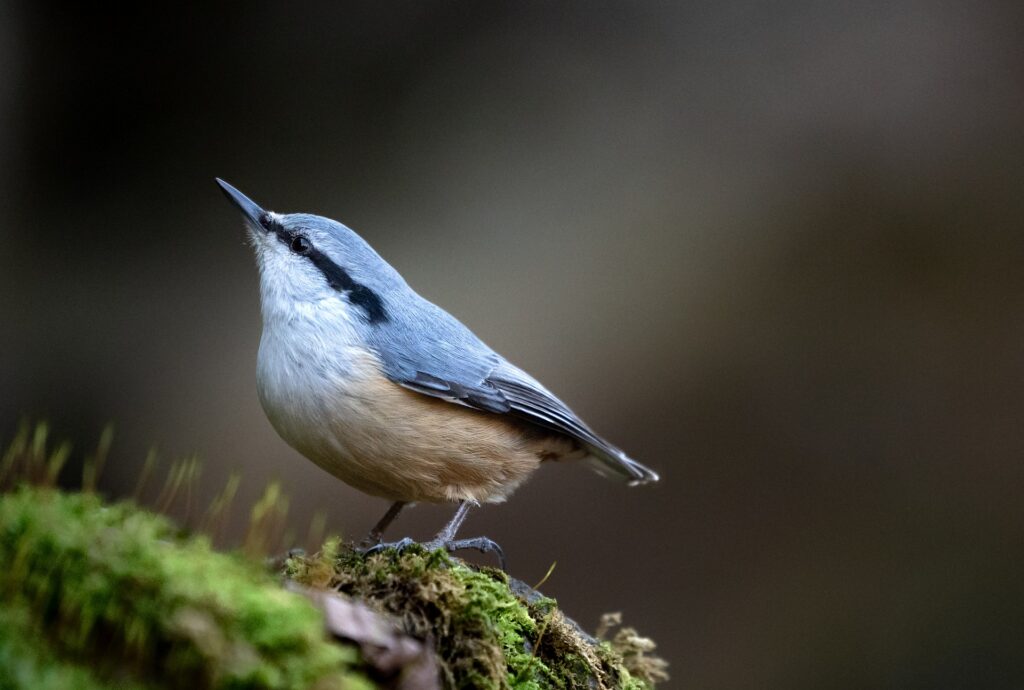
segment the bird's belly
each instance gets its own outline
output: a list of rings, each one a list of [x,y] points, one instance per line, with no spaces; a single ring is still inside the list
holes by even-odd
[[[260,376],[260,399],[273,426],[287,443],[330,473],[361,491],[393,500],[437,502],[468,499],[483,502],[501,502],[538,467],[541,456],[551,453],[551,440],[508,418],[477,411],[410,391],[388,380],[376,367],[368,366],[351,370],[346,377],[310,385],[299,376],[279,378]]]

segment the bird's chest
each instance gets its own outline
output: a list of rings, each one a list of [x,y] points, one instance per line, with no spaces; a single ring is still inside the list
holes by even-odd
[[[265,332],[261,343],[258,361],[258,389],[260,399],[268,418],[281,437],[291,446],[325,470],[364,492],[394,500],[420,500],[423,496],[424,482],[435,484],[437,448],[424,453],[423,440],[434,438],[437,428],[445,426],[448,419],[424,418],[422,407],[446,409],[450,406],[442,401],[420,401],[418,395],[405,390],[385,378],[375,356],[360,346],[340,347],[334,344],[325,355],[306,345],[297,345],[293,338],[283,340]],[[444,497],[443,490],[432,488],[428,498]]]
[[[325,332],[313,326],[306,327],[302,322],[291,322],[287,329],[273,328],[274,324],[265,325],[257,359],[257,385],[260,401],[271,423],[286,442],[313,460],[328,456],[343,458],[349,454],[344,441],[352,427],[366,427],[365,408],[361,400],[367,381],[382,377],[378,360],[352,333]]]

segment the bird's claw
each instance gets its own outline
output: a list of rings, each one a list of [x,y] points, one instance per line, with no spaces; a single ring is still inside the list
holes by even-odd
[[[462,550],[473,549],[485,553],[495,553],[499,562],[499,566],[502,571],[507,571],[507,564],[504,552],[500,545],[491,539],[486,537],[469,538],[445,541],[434,540],[421,545],[429,551],[443,549],[450,553]]]
[[[436,539],[431,541],[418,543],[407,537],[395,542],[379,543],[358,549],[363,556],[369,556],[379,554],[392,549],[399,555],[409,547],[417,544],[428,552],[443,549],[449,553],[462,550],[473,549],[485,553],[496,553],[501,571],[507,571],[507,563],[503,549],[494,541],[486,537],[479,537],[444,541]]]
[[[402,551],[416,543],[410,538],[407,537],[395,542],[379,542],[360,549],[360,553],[364,556],[369,556],[381,553],[387,550],[394,549],[399,555]]]

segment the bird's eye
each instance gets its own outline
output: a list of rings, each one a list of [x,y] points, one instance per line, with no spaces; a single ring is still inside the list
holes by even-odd
[[[299,254],[306,254],[312,249],[312,245],[306,237],[301,235],[296,235],[292,240],[290,246],[292,251]]]

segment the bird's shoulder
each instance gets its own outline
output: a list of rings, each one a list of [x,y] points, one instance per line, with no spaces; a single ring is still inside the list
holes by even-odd
[[[420,299],[405,301],[405,305],[385,327],[376,330],[374,347],[380,357],[384,374],[396,383],[421,393],[489,412],[513,414],[528,421],[574,436],[591,443],[601,443],[594,433],[562,402],[533,377],[498,354],[455,317],[428,300]]]
[[[390,309],[388,321],[372,329],[369,335],[369,343],[380,359],[384,374],[393,381],[436,397],[465,397],[476,400],[490,411],[508,411],[485,381],[504,361],[499,355],[458,319],[440,307],[419,296],[400,300],[400,304]]]

